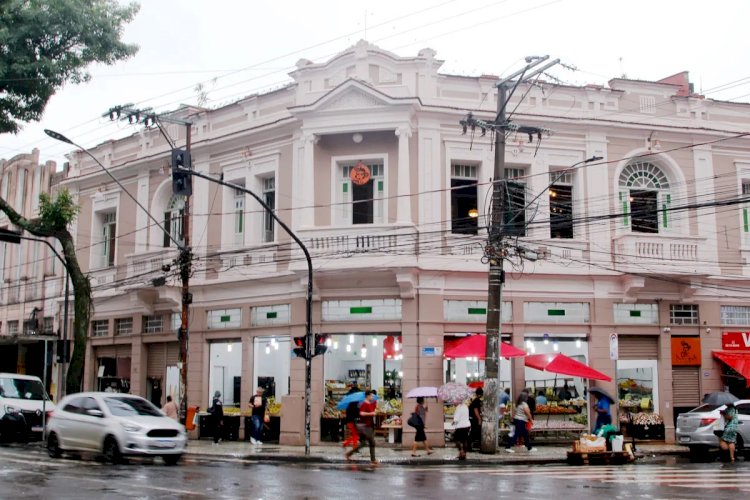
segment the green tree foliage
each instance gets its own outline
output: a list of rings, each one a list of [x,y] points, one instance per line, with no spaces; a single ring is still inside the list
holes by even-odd
[[[22,122],[39,120],[51,96],[66,82],[80,83],[91,78],[86,69],[93,62],[112,64],[136,54],[137,46],[121,42],[123,25],[132,20],[139,8],[138,4],[121,5],[115,0],[0,0],[0,133],[17,132]]]

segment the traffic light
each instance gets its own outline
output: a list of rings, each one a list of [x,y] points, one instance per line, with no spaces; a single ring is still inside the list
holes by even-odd
[[[70,361],[70,347],[71,341],[66,339],[59,339],[55,342],[57,343],[56,349],[57,353],[57,363],[66,363]]]
[[[292,350],[295,356],[302,358],[306,358],[306,354],[307,336],[301,336],[293,338],[294,346]]]
[[[182,149],[173,149],[171,153],[172,186],[173,194],[178,195],[190,196],[192,193],[192,175],[184,170],[191,170],[191,156],[189,151]]]
[[[314,356],[322,355],[326,353],[328,348],[326,344],[326,339],[327,341],[328,336],[321,334],[314,334],[315,340],[315,349]]]

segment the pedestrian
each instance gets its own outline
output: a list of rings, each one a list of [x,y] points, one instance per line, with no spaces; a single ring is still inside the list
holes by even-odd
[[[482,413],[481,415],[482,406],[483,388],[476,388],[475,395],[469,406],[469,417],[471,425],[469,440],[469,446],[467,451],[471,451],[472,446],[480,441],[481,439]]]
[[[611,415],[610,410],[610,404],[609,399],[605,397],[593,394],[596,400],[595,410],[597,415],[595,425],[592,433],[596,435],[599,429],[604,426],[612,423]]]
[[[416,401],[417,403],[413,412],[420,417],[422,424],[415,427],[416,431],[411,456],[414,457],[419,457],[416,452],[417,444],[421,442],[428,456],[435,452],[430,447],[428,443],[425,431],[426,427],[426,417],[428,409],[425,405],[423,397],[418,397]]]
[[[252,444],[258,445],[262,445],[262,434],[264,422],[266,417],[267,399],[264,395],[264,390],[260,387],[256,389],[256,394],[250,399],[251,413],[251,424],[252,422],[251,436],[250,440]]]
[[[730,463],[735,463],[735,452],[737,436],[737,432],[739,423],[736,407],[732,404],[729,404],[725,409],[720,411],[721,414],[725,421],[725,426],[719,442],[721,450],[729,450],[729,455]]]
[[[349,433],[349,437],[343,441],[342,446],[345,448],[350,446],[354,449],[358,448],[359,440],[359,432],[357,426],[359,422],[359,409],[360,402],[352,401],[347,406],[345,416],[345,422]]]
[[[465,460],[467,451],[469,446],[469,436],[471,425],[469,415],[469,407],[466,401],[462,401],[456,405],[453,417],[453,422],[454,434],[453,438],[459,453],[458,460]]]
[[[503,392],[500,394],[499,403],[500,405],[507,406],[510,401],[510,388],[505,388]]]
[[[374,417],[376,413],[377,404],[374,399],[375,393],[374,389],[365,391],[365,400],[360,403],[359,407],[360,423],[356,426],[362,437],[368,442],[369,446],[371,464],[378,464],[375,455],[374,424]],[[363,440],[359,439],[357,446],[345,454],[346,460],[350,460],[352,454],[357,452],[361,446]]]
[[[220,442],[223,431],[223,404],[221,398],[221,392],[217,390],[214,394],[212,405],[208,411],[211,416],[213,431],[213,440],[215,446]]]
[[[536,414],[536,399],[532,396],[533,392],[529,389],[526,389],[523,391],[526,395],[527,399],[527,403],[529,407],[532,417]]]
[[[517,399],[513,416],[513,428],[514,434],[510,438],[506,447],[506,452],[510,453],[514,453],[513,447],[519,440],[523,438],[528,451],[535,453],[536,449],[532,447],[527,425],[533,425],[533,418],[528,403],[529,398],[527,392],[523,390]]]
[[[536,405],[546,405],[547,403],[547,399],[544,392],[545,391],[539,390],[535,400]]]
[[[166,399],[166,402],[162,409],[166,416],[171,418],[176,421],[180,420],[179,419],[178,410],[177,404],[173,401],[172,397],[168,395]]]

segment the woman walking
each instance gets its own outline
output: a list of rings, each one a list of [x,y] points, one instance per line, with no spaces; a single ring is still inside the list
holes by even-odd
[[[223,404],[221,398],[221,392],[217,390],[214,395],[212,405],[208,410],[211,415],[213,426],[213,442],[215,446],[220,442],[223,431]]]
[[[524,391],[519,396],[517,400],[513,416],[514,434],[510,439],[506,447],[506,452],[510,453],[514,453],[513,447],[517,443],[519,439],[523,438],[528,451],[533,453],[536,449],[532,448],[527,424],[531,422],[533,425],[533,418],[527,402],[529,394]]]
[[[737,436],[737,433],[739,422],[736,409],[733,404],[729,404],[725,409],[720,412],[726,423],[722,434],[720,438],[720,449],[729,451],[730,463],[735,463],[735,452]]]
[[[429,446],[425,432],[426,422],[426,417],[428,409],[424,404],[424,397],[417,397],[417,405],[415,406],[414,413],[420,417],[422,423],[423,424],[415,427],[416,431],[411,456],[414,457],[418,457],[416,451],[418,443],[422,442],[427,455],[431,455],[433,451]]]
[[[469,419],[469,408],[466,401],[457,404],[455,410],[453,418],[454,438],[459,453],[458,460],[465,460],[469,444],[469,434],[471,426],[471,423]]]

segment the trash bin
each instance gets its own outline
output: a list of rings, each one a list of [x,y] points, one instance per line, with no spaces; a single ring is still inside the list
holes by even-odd
[[[199,407],[195,406],[188,406],[185,424],[187,431],[194,430],[196,426],[197,415]]]

